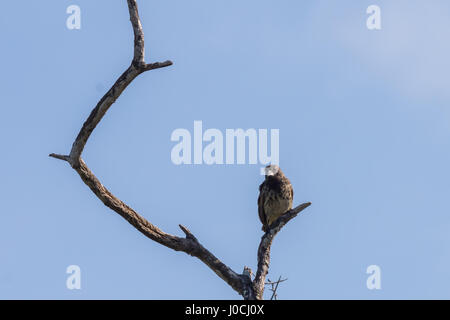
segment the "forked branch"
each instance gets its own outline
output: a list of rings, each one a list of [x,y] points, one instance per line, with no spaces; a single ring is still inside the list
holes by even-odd
[[[286,223],[309,205],[309,203],[298,206],[279,218],[263,236],[258,252],[258,270],[253,283],[248,273],[238,274],[226,265],[200,244],[196,237],[185,227],[179,225],[186,237],[179,237],[166,233],[151,223],[107,190],[101,183],[80,157],[91,134],[111,106],[131,82],[140,74],[147,71],[172,65],[171,61],[151,63],[145,63],[144,44],[144,36],[137,6],[136,0],[127,0],[130,18],[134,34],[134,52],[133,59],[130,65],[100,100],[92,111],[82,127],[73,144],[69,155],[49,154],[54,158],[66,161],[74,168],[83,181],[105,205],[120,215],[139,231],[150,239],[176,251],[182,251],[201,260],[231,287],[246,299],[261,299],[263,294],[265,278],[268,271],[270,256],[270,247],[274,237]]]

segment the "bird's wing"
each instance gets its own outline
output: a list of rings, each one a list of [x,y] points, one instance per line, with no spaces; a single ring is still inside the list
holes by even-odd
[[[265,196],[265,192],[263,189],[263,184],[261,184],[259,188],[260,189],[260,193],[258,199],[258,212],[261,223],[265,226],[267,223],[266,214],[265,216],[264,208]]]
[[[294,193],[293,188],[291,183],[290,185],[289,183],[290,187],[291,198],[293,201]]]

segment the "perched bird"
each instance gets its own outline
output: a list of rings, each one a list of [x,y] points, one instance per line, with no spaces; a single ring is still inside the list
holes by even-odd
[[[265,168],[265,180],[259,187],[260,193],[258,199],[258,211],[259,217],[263,225],[262,229],[265,233],[272,223],[283,214],[292,208],[293,198],[293,189],[289,180],[277,165],[270,165]]]

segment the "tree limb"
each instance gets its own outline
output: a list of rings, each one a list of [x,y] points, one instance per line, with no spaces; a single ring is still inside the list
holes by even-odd
[[[292,209],[284,214],[276,220],[262,237],[258,250],[258,268],[255,277],[253,281],[253,290],[255,293],[255,299],[262,299],[264,290],[265,280],[268,273],[270,261],[270,251],[272,242],[274,238],[278,233],[290,220],[294,218],[302,211],[311,205],[309,201],[308,203],[304,203]]]
[[[134,34],[134,54],[131,64],[116,81],[100,100],[92,111],[82,127],[73,144],[69,155],[52,154],[48,156],[68,162],[71,166],[78,173],[82,180],[105,205],[117,213],[148,238],[174,250],[184,252],[199,259],[235,290],[246,299],[262,299],[265,278],[268,271],[270,256],[270,246],[274,237],[287,222],[310,204],[304,204],[288,212],[274,223],[262,238],[258,253],[258,271],[252,284],[251,279],[251,270],[247,269],[243,274],[238,274],[222,262],[209,251],[201,245],[197,239],[186,227],[179,225],[180,229],[184,232],[185,237],[179,237],[166,233],[151,223],[107,190],[82,160],[81,155],[91,134],[111,106],[131,82],[139,75],[144,72],[173,65],[171,61],[149,63],[145,63],[144,46],[144,36],[137,6],[136,0],[127,0],[130,18]]]

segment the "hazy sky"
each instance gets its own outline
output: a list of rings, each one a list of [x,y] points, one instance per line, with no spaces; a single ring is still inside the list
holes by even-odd
[[[180,223],[188,227],[207,249],[239,273],[246,266],[256,269],[256,251],[262,234],[256,206],[261,165],[176,165],[171,161],[172,131],[183,127],[193,133],[194,120],[202,121],[204,129],[280,129],[280,166],[294,185],[294,204],[310,201],[314,204],[288,224],[274,240],[269,279],[288,278],[279,288],[280,299],[336,298],[341,299],[450,298],[450,203],[450,92],[448,77],[450,73],[450,3],[446,1],[379,0],[365,1],[273,1],[137,0],[145,34],[147,62],[171,59],[175,65],[143,74],[132,83],[108,112],[87,143],[83,159],[107,188],[165,232],[181,236]],[[200,261],[150,241],[100,202],[66,163],[48,157],[49,152],[68,153],[73,141],[92,108],[131,62],[133,38],[126,1],[51,0],[47,1],[6,1],[0,13],[1,112],[0,138],[1,148],[0,298],[77,299],[240,299],[239,295]],[[381,30],[366,29],[366,8],[373,3],[381,8]],[[81,269],[81,290],[66,289],[66,267],[77,264]],[[81,30],[68,30],[66,7],[75,4],[81,8]],[[368,290],[366,268],[374,264],[381,268],[381,290]]]

